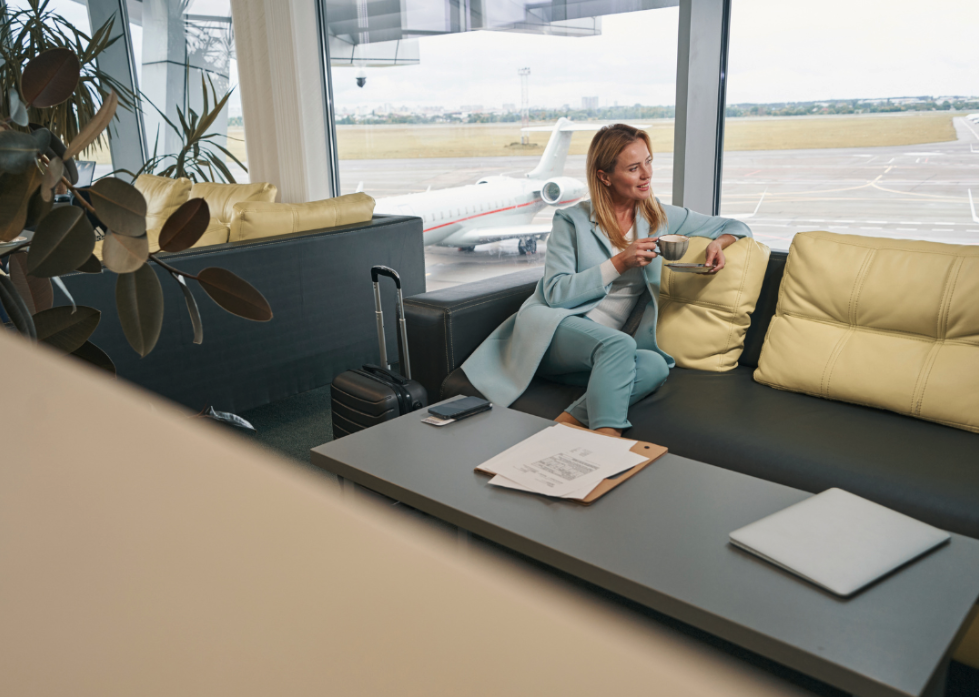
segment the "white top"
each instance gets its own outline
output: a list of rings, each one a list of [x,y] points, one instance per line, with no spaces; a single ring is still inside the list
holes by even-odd
[[[629,317],[638,299],[645,289],[645,280],[640,267],[631,268],[620,274],[615,267],[611,258],[600,265],[603,285],[612,285],[606,297],[594,308],[584,315],[594,321],[614,329],[621,329]],[[626,234],[626,243],[632,243],[635,239],[635,225]]]

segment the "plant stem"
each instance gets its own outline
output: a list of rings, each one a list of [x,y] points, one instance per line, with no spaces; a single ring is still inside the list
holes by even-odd
[[[197,276],[186,273],[175,268],[160,260],[154,253],[150,253],[148,258],[156,263],[172,274],[176,274],[193,280],[198,280]]]
[[[79,201],[83,208],[92,214],[97,216],[97,212],[91,204],[80,195],[78,189],[76,189],[66,177],[62,177],[62,181],[67,187],[70,190],[74,193],[77,201]]]

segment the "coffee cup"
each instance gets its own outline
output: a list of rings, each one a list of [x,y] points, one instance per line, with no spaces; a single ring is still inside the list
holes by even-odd
[[[665,259],[669,261],[677,261],[683,257],[687,250],[689,245],[689,238],[685,236],[672,234],[659,237],[657,243],[657,252]]]

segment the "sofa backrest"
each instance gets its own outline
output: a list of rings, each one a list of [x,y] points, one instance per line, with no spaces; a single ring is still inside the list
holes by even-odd
[[[744,366],[757,367],[763,344],[777,305],[780,286],[788,256],[788,252],[772,251],[767,266],[764,280],[754,312],[751,317],[751,323],[745,337],[745,343],[743,352],[739,360],[739,364]]]
[[[494,329],[517,310],[534,291],[543,274],[544,266],[537,266],[527,270],[405,298],[405,307],[413,377],[425,386],[432,401],[438,401],[443,379],[458,368]],[[774,315],[787,252],[773,252],[770,256],[764,281],[745,341],[745,348],[738,364],[756,367],[768,327]]]

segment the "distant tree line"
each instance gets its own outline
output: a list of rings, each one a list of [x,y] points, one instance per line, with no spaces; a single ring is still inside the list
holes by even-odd
[[[725,112],[727,117],[824,115],[918,111],[979,110],[979,100],[961,100],[936,102],[933,97],[925,96],[913,98],[897,98],[893,100],[847,100],[765,103],[747,103],[728,105]],[[493,113],[487,112],[451,112],[427,114],[407,113],[372,113],[364,115],[344,115],[336,121],[341,125],[504,123],[521,122],[520,112]],[[566,117],[576,121],[675,118],[674,106],[647,106],[636,104],[631,106],[608,106],[595,109],[529,109],[529,120],[536,122],[552,122],[561,117]],[[240,125],[241,117],[236,117],[238,124],[233,124],[229,118],[229,125]]]
[[[979,109],[979,100],[944,100],[940,103],[930,96],[911,98],[900,98],[874,101],[856,99],[848,100],[772,103],[761,104],[751,103],[728,105],[725,112],[727,117],[756,116],[788,116],[803,115],[876,113],[922,111],[948,111],[953,109],[962,111]]]

